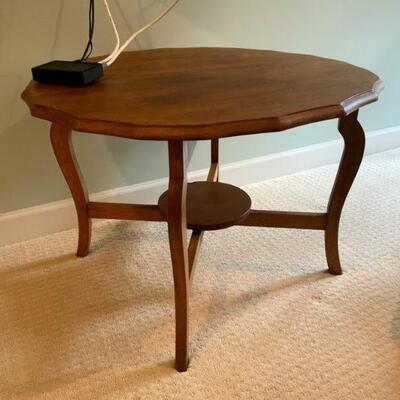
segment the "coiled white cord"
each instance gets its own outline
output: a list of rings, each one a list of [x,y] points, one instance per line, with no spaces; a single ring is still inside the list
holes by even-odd
[[[160,15],[142,28],[130,36],[124,44],[120,45],[120,36],[110,9],[107,0],[103,0],[106,7],[111,23],[113,27],[117,42],[114,51],[106,58],[100,62],[106,67],[110,66],[119,56],[131,43],[135,39],[142,33],[150,28],[158,22],[168,14],[177,4],[181,0],[174,0],[170,6]]]

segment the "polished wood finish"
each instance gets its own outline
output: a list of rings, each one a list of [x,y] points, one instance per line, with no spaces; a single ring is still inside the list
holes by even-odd
[[[325,230],[327,223],[327,214],[319,213],[286,212],[257,210],[251,210],[246,219],[239,224],[243,226],[276,228],[297,229],[320,230]]]
[[[199,229],[195,229],[192,233],[188,248],[189,262],[189,267],[190,283],[192,286],[193,282],[196,268],[198,263],[200,252],[201,247],[203,240],[205,232]],[[207,179],[207,182],[219,182],[219,174],[220,170],[219,165],[219,140],[214,138],[211,142],[211,154],[210,161],[211,163]]]
[[[211,164],[211,165],[207,180],[209,182],[218,182],[219,180],[219,165],[220,164],[216,163]]]
[[[160,140],[192,140],[211,139],[239,135],[279,131],[314,122],[342,117],[369,103],[376,101],[382,88],[381,82],[376,75],[366,70],[341,62],[312,56],[269,51],[226,48],[183,48],[177,49],[157,49],[124,53],[107,72],[104,78],[93,85],[85,88],[55,87],[32,82],[24,92],[23,97],[30,107],[33,116],[69,125],[74,130],[139,139]]]
[[[342,269],[339,254],[339,226],[342,210],[348,195],[361,164],[365,148],[365,134],[363,129],[357,119],[358,111],[347,117],[342,118],[339,122],[339,130],[344,140],[345,146],[339,169],[330,199],[328,207],[327,224],[325,234],[325,243],[327,259],[330,273],[337,275],[342,275]]]
[[[211,141],[211,168],[207,180],[210,182],[214,182],[212,181],[218,182],[219,180],[219,172],[220,174],[219,167],[219,139],[214,139],[212,140]]]
[[[362,160],[365,142],[363,129],[357,120],[359,108],[377,100],[383,85],[377,76],[366,70],[341,62],[309,56],[257,50],[205,48],[148,50],[123,54],[102,80],[86,88],[70,88],[30,83],[23,95],[34,116],[52,121],[51,139],[58,162],[73,196],[79,221],[79,235],[78,256],[87,256],[90,243],[91,219],[97,218],[167,222],[174,280],[176,323],[176,370],[186,371],[189,361],[189,297],[205,229],[226,227],[234,224],[239,226],[320,230],[325,231],[326,254],[330,273],[337,275],[342,273],[339,255],[339,223],[343,207]],[[277,211],[250,210],[249,197],[239,189],[222,190],[227,205],[219,210],[210,188],[224,188],[219,182],[219,139],[224,137],[283,130],[297,126],[333,118],[339,118],[339,130],[345,142],[345,148],[326,213],[308,213]],[[168,191],[159,205],[137,205],[90,202],[71,143],[71,129],[85,132],[139,139],[168,141],[170,178]],[[206,184],[187,185],[187,168],[197,140],[211,139],[211,165]],[[192,211],[190,206],[203,197],[205,206],[202,210]],[[187,227],[194,229],[188,246]]]
[[[251,209],[251,199],[246,192],[234,186],[217,182],[195,182],[188,185],[187,194],[187,228],[195,230],[208,231],[224,229],[236,225],[246,218]],[[158,203],[161,211],[167,216],[168,211],[168,206],[169,196],[167,191],[160,198]]]
[[[189,261],[189,272],[191,285],[193,282],[195,270],[197,266],[201,247],[204,236],[204,231],[202,231],[198,229],[197,229],[192,232],[191,240],[190,238],[190,240],[188,249]]]
[[[160,222],[167,221],[167,218],[161,212],[157,205],[142,205],[124,204],[108,203],[88,202],[88,211],[90,218],[97,219],[131,220],[134,221],[147,221]]]
[[[190,241],[188,251],[189,255],[189,259],[190,281],[192,285],[194,279],[194,275],[200,254],[200,250],[202,243],[204,235],[204,231],[197,229],[193,231]],[[219,140],[215,139],[211,141],[211,164],[207,178],[207,182],[219,182]]]
[[[79,231],[79,238],[78,243],[77,256],[81,257],[85,257],[89,252],[91,237],[91,220],[88,211],[88,194],[75,154],[72,143],[72,134],[70,128],[61,124],[53,124],[51,128],[51,141],[56,158],[71,192],[75,205],[78,219]]]
[[[189,308],[189,294],[190,288],[189,265],[187,246],[186,198],[187,188],[187,144],[181,141],[171,142],[169,144],[169,166],[170,174],[168,193],[168,230],[173,270],[175,294],[176,334],[176,369],[181,372],[186,371],[188,367],[189,359],[189,322],[188,318]]]

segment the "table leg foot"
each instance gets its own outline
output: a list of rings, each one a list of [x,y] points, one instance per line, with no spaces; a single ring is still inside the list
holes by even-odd
[[[342,270],[339,252],[339,227],[341,214],[347,197],[360,167],[362,161],[365,148],[365,135],[362,127],[357,119],[359,112],[354,112],[348,116],[341,118],[339,122],[339,130],[344,140],[345,146],[338,172],[328,206],[327,223],[325,234],[325,244],[327,260],[329,268],[329,272],[334,275],[342,275]]]
[[[56,158],[71,192],[75,205],[78,219],[79,233],[79,239],[77,253],[77,257],[84,257],[88,255],[91,241],[91,220],[88,213],[88,202],[89,202],[87,190],[76,158],[72,143],[72,133],[70,128],[60,124],[53,124],[51,130],[51,141]]]
[[[169,142],[169,151],[170,177],[168,196],[168,229],[174,280],[175,298],[176,326],[176,360],[175,367],[177,371],[182,372],[187,370],[189,362],[189,293],[190,287],[187,241],[186,199],[187,185],[186,177],[187,161],[187,148],[185,142]]]

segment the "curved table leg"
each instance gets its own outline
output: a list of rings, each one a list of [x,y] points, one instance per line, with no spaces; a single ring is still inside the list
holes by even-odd
[[[334,275],[341,275],[342,271],[339,253],[339,226],[342,210],[353,183],[357,174],[362,161],[365,147],[365,135],[362,127],[357,119],[358,115],[358,111],[348,116],[342,118],[339,122],[339,131],[344,139],[345,145],[344,150],[339,169],[330,199],[328,207],[327,224],[325,235],[325,242],[326,254],[330,273]]]
[[[88,194],[84,182],[75,154],[72,144],[71,130],[66,126],[58,124],[53,124],[51,130],[51,141],[56,158],[71,192],[75,205],[78,218],[79,230],[79,242],[77,252],[77,257],[85,257],[89,252],[91,237],[91,220],[88,213]]]
[[[215,181],[218,182],[219,182],[219,177],[220,173],[219,168],[219,139],[212,139],[211,144],[211,164],[215,166],[216,170],[216,174]]]
[[[189,337],[188,329],[189,323],[188,317],[189,305],[189,293],[190,287],[187,242],[186,200],[187,184],[186,176],[187,162],[187,144],[181,141],[171,141],[169,144],[169,163],[170,175],[168,197],[168,226],[170,247],[174,279],[175,297],[176,327],[176,368],[179,372],[183,372],[187,370],[189,361]]]

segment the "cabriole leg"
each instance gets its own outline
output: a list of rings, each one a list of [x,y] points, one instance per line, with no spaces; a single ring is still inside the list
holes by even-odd
[[[188,255],[187,244],[186,197],[187,189],[187,146],[185,142],[179,141],[171,141],[169,144],[169,163],[170,175],[168,197],[168,226],[170,247],[174,279],[175,297],[176,325],[176,371],[183,372],[187,370],[189,361],[189,292],[190,288]]]
[[[325,233],[325,242],[326,254],[330,273],[334,275],[341,275],[342,271],[339,253],[339,226],[342,210],[350,190],[357,174],[362,161],[365,148],[365,135],[362,127],[357,119],[358,115],[358,111],[348,116],[342,118],[339,122],[339,130],[344,140],[345,146],[338,172],[328,206],[327,225]]]
[[[71,192],[75,205],[78,219],[79,231],[79,240],[77,252],[77,257],[84,257],[88,255],[91,238],[91,220],[88,213],[88,194],[75,154],[72,144],[72,134],[71,129],[66,126],[59,124],[53,124],[51,130],[51,141],[56,158]]]

